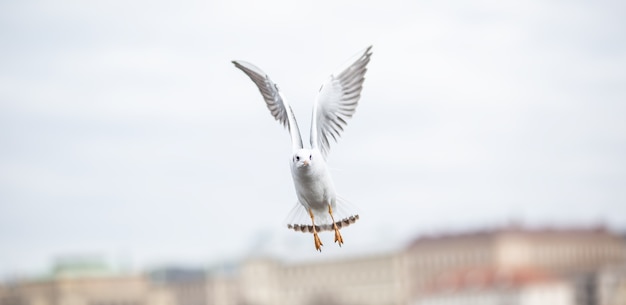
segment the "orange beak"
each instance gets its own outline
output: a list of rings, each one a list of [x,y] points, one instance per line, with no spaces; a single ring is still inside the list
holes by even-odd
[[[309,165],[309,161],[308,160],[304,160],[303,162],[304,166],[308,166]]]

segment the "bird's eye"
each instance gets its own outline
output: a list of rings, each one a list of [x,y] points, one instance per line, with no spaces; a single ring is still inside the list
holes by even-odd
[[[300,156],[295,156],[295,160],[298,161],[300,160]]]
[[[309,160],[312,160],[312,155],[310,155],[309,158]]]

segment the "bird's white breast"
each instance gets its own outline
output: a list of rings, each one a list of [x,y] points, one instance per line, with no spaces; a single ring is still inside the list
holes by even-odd
[[[306,207],[312,209],[317,212],[323,212],[328,210],[328,205],[335,206],[335,192],[333,183],[325,163],[322,158],[316,159],[309,167],[298,167],[292,164],[292,174],[297,195],[299,202]]]

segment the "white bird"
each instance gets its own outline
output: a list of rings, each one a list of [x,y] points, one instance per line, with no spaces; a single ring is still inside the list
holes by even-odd
[[[287,228],[303,232],[309,232],[314,235],[315,249],[321,251],[322,243],[317,233],[321,231],[335,231],[335,241],[341,246],[344,242],[339,230],[359,220],[359,215],[348,215],[344,218],[336,221],[332,212],[345,202],[337,196],[333,182],[326,163],[326,158],[330,148],[330,138],[336,141],[347,124],[347,120],[353,116],[357,107],[371,54],[371,46],[369,46],[354,60],[344,69],[332,74],[320,89],[313,107],[310,137],[310,149],[304,148],[299,129],[293,111],[275,83],[262,70],[247,62],[241,61],[233,61],[234,65],[248,75],[259,89],[273,117],[289,130],[292,146],[291,171],[298,201],[297,209],[306,211],[311,220],[311,224],[289,223]]]

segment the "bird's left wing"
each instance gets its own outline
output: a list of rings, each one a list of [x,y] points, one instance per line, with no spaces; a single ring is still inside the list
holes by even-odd
[[[291,108],[280,92],[277,85],[271,81],[268,75],[263,72],[262,70],[250,63],[242,61],[232,61],[233,64],[251,78],[251,80],[255,83],[262,95],[265,101],[267,106],[274,118],[287,128],[290,134],[292,142],[292,148],[294,152],[304,147],[297,123],[295,117]]]
[[[312,148],[318,148],[325,159],[330,149],[330,138],[336,141],[347,124],[347,120],[352,117],[355,112],[359,101],[365,74],[367,70],[367,65],[370,60],[372,46],[368,46],[361,54],[358,58],[349,64],[349,66],[332,75],[321,87],[314,105],[312,118],[310,143]]]

